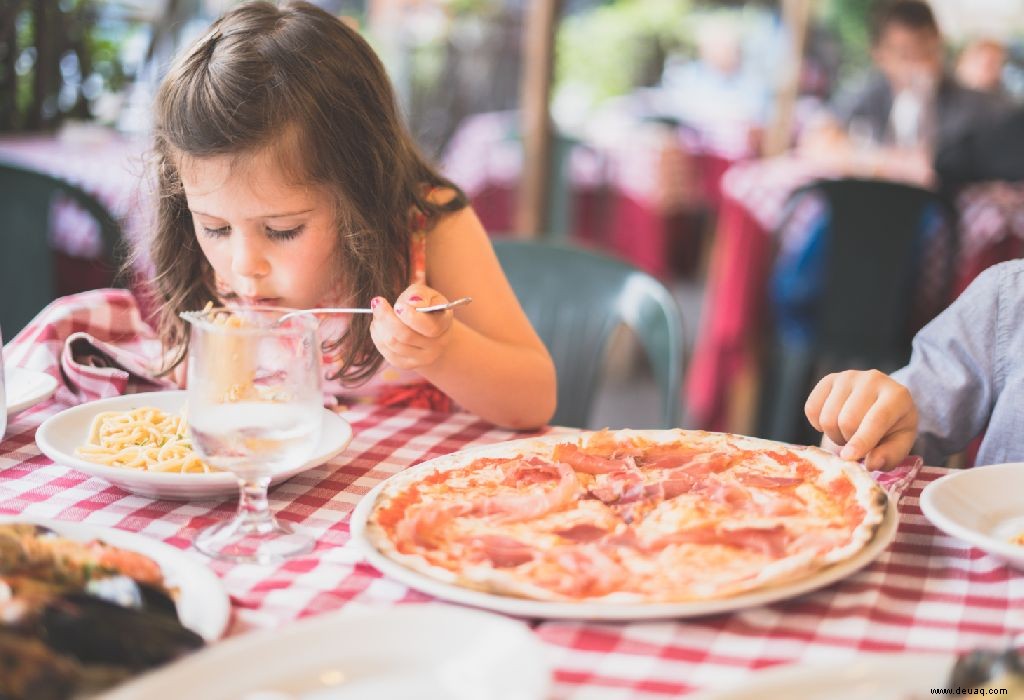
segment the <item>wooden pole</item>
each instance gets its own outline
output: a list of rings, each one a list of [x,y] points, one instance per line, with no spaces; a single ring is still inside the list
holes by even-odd
[[[549,103],[553,72],[554,41],[561,0],[534,0],[526,4],[523,40],[523,56],[524,63],[520,94],[521,114],[521,130],[524,153],[522,177],[518,191],[515,221],[518,234],[532,239],[542,234],[549,224],[547,214],[550,195],[551,164],[553,132],[549,111]]]
[[[790,35],[789,55],[787,59],[785,77],[778,94],[776,114],[764,142],[763,153],[767,156],[775,155],[785,151],[789,148],[793,122],[795,104],[799,90],[799,83],[807,34],[812,8],[812,0],[783,0],[782,4],[783,18]]]

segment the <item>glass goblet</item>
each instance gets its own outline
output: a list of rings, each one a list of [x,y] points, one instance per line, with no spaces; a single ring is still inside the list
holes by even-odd
[[[215,558],[237,562],[271,563],[311,550],[314,541],[276,520],[269,507],[267,491],[273,476],[308,460],[319,440],[322,422],[321,358],[315,317],[302,315],[278,322],[286,310],[268,307],[245,307],[234,309],[217,308],[180,314],[191,325],[187,375],[188,393],[187,422],[194,449],[211,466],[234,473],[241,491],[236,517],[202,530],[194,543],[197,549]]]

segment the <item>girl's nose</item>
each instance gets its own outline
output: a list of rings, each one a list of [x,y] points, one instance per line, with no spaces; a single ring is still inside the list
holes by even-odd
[[[242,277],[257,278],[265,277],[270,271],[270,266],[257,237],[246,235],[234,236],[234,248],[232,252],[232,269],[234,273]]]

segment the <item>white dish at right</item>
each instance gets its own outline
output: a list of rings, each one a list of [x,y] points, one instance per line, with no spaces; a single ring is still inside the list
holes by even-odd
[[[920,506],[925,516],[944,533],[962,540],[1013,566],[1024,569],[1024,544],[1014,544],[1014,538],[1024,538],[1024,463],[1010,463],[972,468],[947,475],[931,483],[924,489],[920,498]]]

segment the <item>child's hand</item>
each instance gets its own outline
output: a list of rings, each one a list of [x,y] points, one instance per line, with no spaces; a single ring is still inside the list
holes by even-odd
[[[453,316],[452,310],[429,313],[415,312],[415,307],[443,304],[448,301],[443,295],[424,285],[413,284],[400,295],[393,308],[383,297],[375,297],[372,301],[373,315],[370,330],[372,340],[387,362],[401,369],[420,369],[436,362],[444,352],[450,339]]]
[[[870,469],[892,469],[908,455],[916,439],[918,416],[916,407],[909,391],[887,375],[876,370],[864,371],[851,370],[824,377],[811,392],[805,405],[805,413],[811,424],[826,435],[825,446],[831,448],[844,459],[853,460],[865,459],[865,466]]]

